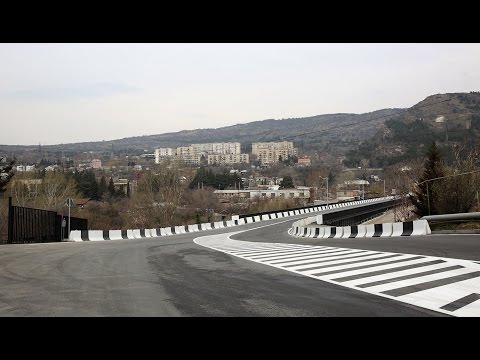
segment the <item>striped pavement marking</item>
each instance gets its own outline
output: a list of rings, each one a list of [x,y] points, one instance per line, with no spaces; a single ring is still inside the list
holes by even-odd
[[[476,261],[431,256],[335,247],[276,243],[266,243],[231,240],[230,236],[244,231],[200,237],[193,240],[197,244],[244,259],[316,279],[358,290],[454,316],[480,317],[480,265]]]

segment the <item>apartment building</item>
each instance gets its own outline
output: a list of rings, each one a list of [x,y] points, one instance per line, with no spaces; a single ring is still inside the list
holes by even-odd
[[[209,154],[207,159],[208,161],[208,165],[229,165],[239,163],[249,163],[249,154],[244,154],[238,153],[240,154]]]
[[[166,157],[170,157],[175,155],[176,153],[176,149],[172,148],[157,148],[159,149],[155,149],[155,163],[159,164],[161,159]]]
[[[275,163],[281,160],[289,158],[291,156],[298,154],[298,149],[294,147],[293,142],[284,141],[282,142],[266,142],[252,143],[252,154],[257,155],[258,159],[262,164],[266,164]]]

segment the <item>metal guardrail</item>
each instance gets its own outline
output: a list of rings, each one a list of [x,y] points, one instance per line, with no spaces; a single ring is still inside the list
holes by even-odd
[[[433,221],[444,221],[465,220],[480,220],[480,212],[474,212],[470,213],[460,213],[452,214],[432,215],[424,216],[421,218],[422,220]]]

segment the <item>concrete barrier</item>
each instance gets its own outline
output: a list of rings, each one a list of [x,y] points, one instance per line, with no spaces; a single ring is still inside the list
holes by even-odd
[[[109,236],[110,240],[122,240],[122,231],[120,230],[110,230],[109,232]]]
[[[246,223],[253,223],[254,222],[253,217],[246,217],[245,220],[246,218]]]
[[[254,216],[254,222],[260,222],[261,221],[260,216],[256,215],[258,216]]]
[[[70,241],[74,241],[76,242],[83,241],[81,235],[81,231],[79,230],[73,230],[70,232],[69,239]]]
[[[91,241],[104,241],[103,231],[101,230],[89,230],[88,233],[88,239]]]
[[[266,220],[270,220],[270,218],[268,214],[266,215],[261,215],[261,219],[262,221]]]
[[[332,234],[332,227],[324,227],[324,232],[322,236],[322,238],[329,238],[334,236],[336,234]],[[333,229],[335,229],[334,227]]]
[[[323,237],[324,232],[324,228],[322,227],[316,227],[314,232],[313,231],[313,236],[311,237],[315,238],[319,238]]]
[[[343,232],[344,228],[342,227],[335,227],[335,235],[332,237],[337,238],[341,238],[343,236]]]
[[[342,239],[343,238],[349,238],[352,232],[352,227],[350,226],[347,226],[343,227]]]
[[[417,220],[413,221],[413,232],[412,230],[411,236],[415,236],[431,234],[431,230],[430,228],[427,220]]]
[[[135,229],[133,230],[132,231],[133,235],[135,239],[139,239],[143,237],[140,231],[142,230],[139,229]]]
[[[365,225],[366,229],[365,237],[373,237],[373,236],[375,233],[375,228],[374,224],[367,224],[369,225]]]
[[[382,235],[381,233],[380,237],[389,237],[392,235],[393,229],[393,224],[391,223],[383,223],[382,226]]]
[[[207,230],[211,230],[213,229],[212,224],[213,223],[205,223],[205,229]]]
[[[189,232],[197,232],[199,231],[198,228],[197,224],[192,224],[194,225],[188,225]]]

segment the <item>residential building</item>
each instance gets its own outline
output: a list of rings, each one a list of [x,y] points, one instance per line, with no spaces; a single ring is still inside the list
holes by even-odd
[[[214,193],[220,198],[226,199],[235,198],[241,198],[252,199],[256,198],[273,199],[280,199],[284,198],[291,199],[295,198],[302,199],[310,199],[310,192],[309,188],[281,189],[272,188],[266,189],[237,190],[215,190]]]
[[[92,161],[91,159],[90,166],[94,169],[100,169],[102,166],[101,160],[99,159],[93,159]]]
[[[176,150],[173,148],[157,148],[159,149],[155,149],[155,163],[159,164],[161,159],[163,158],[170,157],[174,156],[176,154]]]
[[[208,165],[216,165],[214,164],[223,165],[229,165],[239,163],[249,163],[249,154],[209,154],[207,159],[208,161]]]
[[[293,147],[293,142],[284,141],[282,142],[266,142],[252,143],[252,154],[257,155],[259,161],[263,164],[268,164],[275,163],[293,156],[298,154],[298,149]]]
[[[306,156],[303,156],[298,158],[298,166],[311,166],[311,161],[310,157]]]

